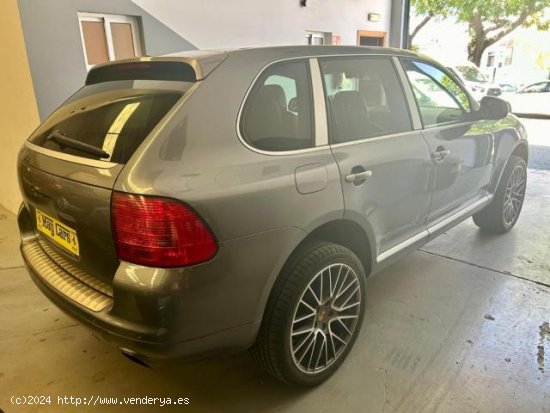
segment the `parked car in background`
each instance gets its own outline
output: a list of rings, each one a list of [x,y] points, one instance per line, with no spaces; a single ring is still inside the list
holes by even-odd
[[[510,103],[512,113],[527,115],[550,116],[550,81],[542,81],[531,84],[520,89],[515,93],[507,95],[503,97]]]
[[[500,97],[505,100],[508,100],[508,97],[514,94],[518,91],[518,87],[515,86],[511,84],[505,84],[499,84],[500,88],[501,86],[501,93]]]
[[[115,343],[127,357],[141,364],[251,348],[253,356],[267,371],[284,382],[310,386],[321,383],[337,370],[355,344],[365,315],[367,277],[471,216],[480,228],[499,234],[511,230],[519,217],[525,193],[528,149],[525,130],[517,118],[508,114],[508,103],[493,97],[484,97],[479,105],[460,81],[438,63],[408,51],[386,48],[297,46],[228,51],[193,52],[110,63],[90,69],[84,86],[42,123],[20,150],[17,172],[24,201],[18,214],[22,254],[32,279],[49,299],[70,315]]]
[[[513,93],[517,92],[517,87],[511,84],[503,83],[505,84],[499,84],[502,94],[506,94]]]
[[[476,100],[480,101],[483,96],[493,96],[497,97],[501,95],[501,88],[500,86],[489,81],[483,73],[471,62],[463,62],[465,63],[447,66],[448,69],[453,72],[469,90]]]

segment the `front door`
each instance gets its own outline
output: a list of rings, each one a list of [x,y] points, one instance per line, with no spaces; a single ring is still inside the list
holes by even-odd
[[[407,106],[392,58],[378,56],[372,56],[319,58],[329,112],[330,136],[332,150],[340,170],[344,199],[346,217],[363,223],[366,230],[375,237],[377,260],[381,261],[392,253],[392,248],[417,236],[426,233],[425,223],[429,208],[429,167],[430,153],[420,130],[413,130]]]
[[[492,155],[494,147],[494,139],[489,122],[495,121],[479,120],[472,112],[474,103],[458,82],[442,69],[428,62],[405,59],[403,65],[412,88],[424,128],[423,133],[431,152],[432,177],[430,186],[432,194],[429,222],[433,223],[439,221],[487,195],[485,188],[490,183],[492,168]]]

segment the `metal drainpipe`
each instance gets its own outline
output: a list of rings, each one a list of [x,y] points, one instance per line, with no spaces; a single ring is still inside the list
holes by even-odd
[[[402,38],[401,47],[404,49],[409,49],[410,45],[409,44],[409,35],[410,13],[410,0],[403,0],[403,4],[402,33]]]

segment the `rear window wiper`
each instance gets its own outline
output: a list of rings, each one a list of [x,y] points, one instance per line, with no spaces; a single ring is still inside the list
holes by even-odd
[[[100,158],[109,158],[111,155],[102,149],[92,145],[90,145],[72,138],[66,136],[62,134],[57,130],[54,130],[47,138],[47,140],[52,140],[54,141],[63,147],[68,147],[74,149],[96,156]]]

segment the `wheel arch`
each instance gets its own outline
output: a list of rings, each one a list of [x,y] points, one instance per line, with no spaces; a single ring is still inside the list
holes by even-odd
[[[301,245],[312,240],[320,240],[341,245],[352,251],[359,259],[367,276],[371,274],[373,264],[372,245],[366,232],[358,223],[349,219],[339,219],[327,222],[319,226],[309,233],[300,244]]]
[[[338,218],[324,222],[308,232],[303,238],[292,247],[286,258],[280,268],[274,270],[277,272],[271,277],[267,283],[259,303],[258,309],[256,315],[256,320],[262,320],[269,299],[274,289],[281,274],[293,259],[308,243],[316,241],[323,241],[335,243],[343,246],[351,250],[358,258],[363,266],[364,271],[367,277],[372,273],[375,260],[375,254],[372,248],[373,244],[367,232],[360,224],[353,220],[342,218]]]
[[[510,152],[503,162],[501,162],[498,166],[497,172],[495,174],[495,178],[491,185],[491,192],[494,193],[498,187],[505,170],[506,166],[510,160],[512,156],[519,156],[524,160],[527,165],[529,156],[528,146],[527,141],[521,140],[516,143]]]

